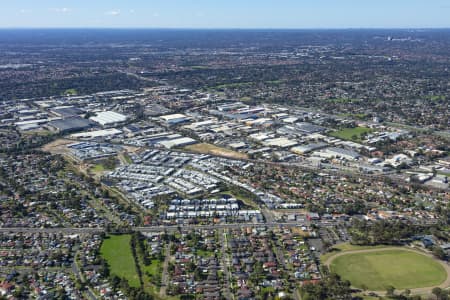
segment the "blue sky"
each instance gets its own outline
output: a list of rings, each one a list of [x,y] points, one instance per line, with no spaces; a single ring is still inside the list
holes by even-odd
[[[6,28],[17,27],[128,27],[151,28],[418,28],[443,27],[450,28],[450,0],[88,0],[0,0],[0,27]]]

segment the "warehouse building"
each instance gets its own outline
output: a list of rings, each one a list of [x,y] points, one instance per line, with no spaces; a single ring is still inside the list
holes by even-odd
[[[81,109],[73,106],[58,106],[60,107],[55,107],[50,110],[52,113],[60,117],[66,118],[69,117],[77,116],[82,114],[85,112]]]
[[[190,118],[183,114],[173,114],[169,115],[161,116],[160,119],[164,121],[167,125],[175,125],[187,122],[191,121],[190,120]]]
[[[97,123],[103,127],[110,127],[118,125],[123,123],[127,121],[127,116],[111,111],[106,111],[102,112],[99,112],[94,116],[89,119]]]
[[[183,137],[174,139],[170,140],[165,140],[158,143],[168,149],[170,149],[176,147],[181,147],[186,146],[197,143],[198,142],[194,139],[187,137]]]
[[[68,118],[59,120],[55,120],[48,123],[48,126],[52,129],[56,131],[61,133],[65,133],[85,130],[91,127],[92,127],[92,122],[86,119],[84,119],[80,117],[70,117]]]

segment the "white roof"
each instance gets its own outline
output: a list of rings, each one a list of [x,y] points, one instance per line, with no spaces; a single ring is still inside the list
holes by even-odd
[[[111,111],[106,111],[104,112],[100,112],[95,116],[90,118],[91,120],[100,124],[100,125],[104,125],[118,123],[123,122],[127,120],[127,116]]]
[[[187,116],[183,114],[173,114],[169,115],[161,116],[160,118],[166,121],[167,121],[175,119],[180,119],[187,118]]]
[[[269,139],[264,141],[263,144],[266,146],[271,146],[286,147],[290,147],[294,146],[298,144],[296,141],[287,139],[288,138],[281,137],[279,138]]]
[[[190,144],[196,143],[196,140],[188,137],[181,137],[183,138],[172,139],[174,140],[162,141],[158,143],[160,144],[166,148],[170,148],[168,149],[178,146],[182,146]]]
[[[101,137],[114,135],[122,133],[122,131],[118,129],[112,128],[110,129],[102,130],[85,132],[74,134],[71,135],[72,138],[88,138]]]

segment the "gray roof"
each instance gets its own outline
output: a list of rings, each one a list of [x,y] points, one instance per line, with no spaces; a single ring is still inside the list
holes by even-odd
[[[63,117],[67,117],[76,116],[81,114],[85,112],[81,109],[76,107],[71,106],[73,107],[65,107],[57,108],[53,108],[52,111],[58,114]]]
[[[57,120],[49,122],[49,125],[55,128],[60,131],[71,131],[82,130],[91,127],[92,123],[89,120],[78,117],[73,117],[64,119],[61,120]]]

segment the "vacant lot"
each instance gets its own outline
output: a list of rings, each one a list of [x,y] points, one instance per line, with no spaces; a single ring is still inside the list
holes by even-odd
[[[204,143],[200,143],[198,144],[190,145],[185,147],[186,150],[190,151],[204,154],[208,154],[226,157],[238,159],[247,159],[248,157],[246,154],[223,148],[210,144]]]
[[[103,243],[100,250],[102,256],[107,262],[110,268],[111,274],[115,274],[119,277],[127,279],[131,287],[139,287],[140,283],[138,275],[136,269],[135,264],[131,250],[130,240],[132,236],[128,235],[111,235],[106,238]]]
[[[345,140],[352,140],[359,141],[362,139],[362,135],[373,132],[372,131],[372,129],[365,127],[357,127],[353,128],[345,128],[338,131],[332,132],[330,134],[331,136]]]
[[[365,287],[370,290],[384,291],[388,286],[393,286],[397,289],[408,289],[434,286],[443,283],[447,277],[446,271],[438,262],[431,258],[415,252],[398,249],[381,249],[373,251],[363,250],[358,253],[350,253],[339,256],[332,260],[330,267],[332,271],[336,272],[343,278],[350,281],[353,286],[360,288]]]

